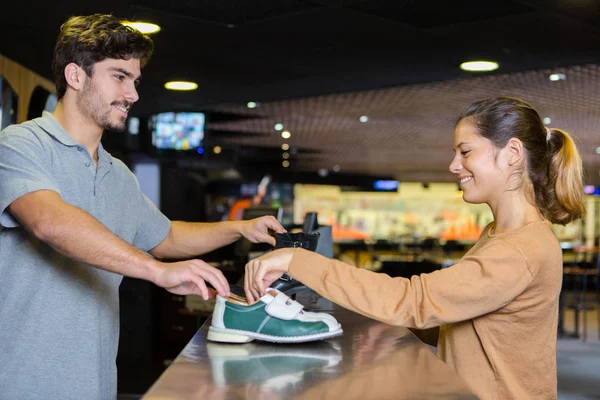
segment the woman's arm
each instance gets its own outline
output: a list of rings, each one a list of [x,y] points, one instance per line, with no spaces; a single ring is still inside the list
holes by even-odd
[[[533,278],[521,253],[514,246],[502,241],[496,241],[486,246],[486,250],[477,255],[469,255],[453,266],[427,274],[415,275],[408,279],[399,277],[393,278],[388,275],[350,266],[338,260],[330,259],[303,249],[280,249],[251,261],[246,268],[245,286],[248,299],[253,300],[263,295],[266,287],[285,272],[326,298],[346,308],[366,316],[386,323],[413,328],[424,329],[474,318],[496,310],[507,304],[526,289]]]
[[[532,276],[522,255],[516,248],[503,241],[494,241],[482,254],[465,256],[456,264],[451,267],[425,274],[415,275],[408,279],[399,277],[393,278],[387,275],[353,267],[336,260],[326,258],[318,254],[300,249],[295,249],[288,270],[289,275],[316,291],[324,297],[344,307],[374,319],[394,325],[423,329],[475,318],[501,308],[523,292],[532,280]]]

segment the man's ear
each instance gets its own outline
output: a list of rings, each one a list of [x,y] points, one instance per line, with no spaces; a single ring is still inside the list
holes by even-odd
[[[524,149],[523,144],[520,139],[516,138],[510,138],[505,147],[507,154],[507,161],[509,166],[513,166],[522,162],[524,158]]]
[[[85,79],[87,75],[83,69],[75,63],[70,63],[64,68],[64,73],[67,84],[74,90],[79,91],[83,86]]]

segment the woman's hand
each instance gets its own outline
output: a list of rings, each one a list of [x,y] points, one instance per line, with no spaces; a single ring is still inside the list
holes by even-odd
[[[266,288],[288,271],[289,266],[292,260],[295,249],[289,248],[284,248],[275,250],[253,260],[246,264],[245,279],[244,286],[247,302],[251,304],[257,301],[266,294]]]

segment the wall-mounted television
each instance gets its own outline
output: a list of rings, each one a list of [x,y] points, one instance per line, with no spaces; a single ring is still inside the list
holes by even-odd
[[[158,149],[181,150],[195,150],[202,147],[204,138],[205,122],[206,117],[204,113],[196,112],[166,112],[154,115],[149,120],[149,127],[152,138],[152,143],[154,147]]]

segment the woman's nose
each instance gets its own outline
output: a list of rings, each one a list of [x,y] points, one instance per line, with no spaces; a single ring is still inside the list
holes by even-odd
[[[462,165],[458,157],[458,155],[456,155],[451,162],[449,166],[449,170],[450,172],[455,174],[459,173],[462,168]]]

